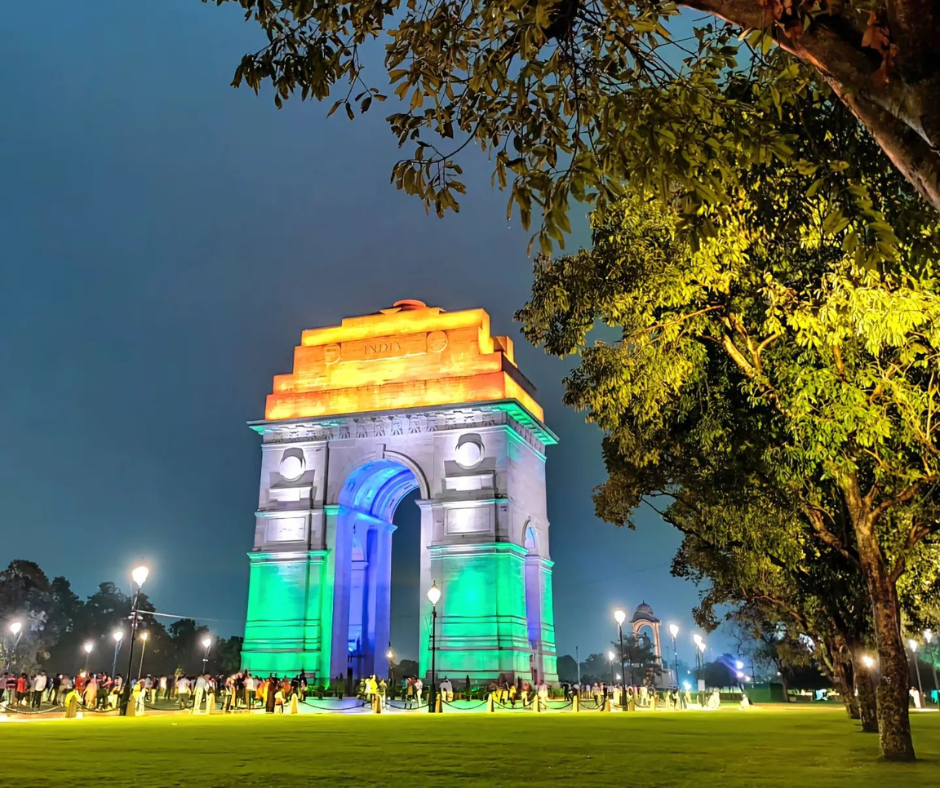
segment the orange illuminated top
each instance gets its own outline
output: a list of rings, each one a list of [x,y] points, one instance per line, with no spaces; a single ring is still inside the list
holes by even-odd
[[[482,309],[449,312],[409,299],[374,314],[343,319],[342,325],[303,331],[301,345],[295,348],[293,373],[275,376],[273,391],[266,399],[266,420],[283,420],[364,412],[507,400],[516,400],[540,422],[544,419],[543,411],[534,398],[534,388],[515,365],[512,341],[507,337],[490,336],[490,315]]]

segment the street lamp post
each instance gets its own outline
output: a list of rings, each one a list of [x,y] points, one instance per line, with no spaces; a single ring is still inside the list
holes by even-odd
[[[676,687],[679,687],[677,650],[676,639],[680,628],[675,624],[670,624],[669,629],[672,639],[674,651],[674,666]]]
[[[390,646],[386,653],[386,658],[388,662],[388,680],[391,685],[393,678],[393,671],[392,666],[394,655],[392,650]]]
[[[610,688],[612,693],[614,684],[614,680],[613,663],[615,656],[614,652],[612,650],[608,652],[609,667],[610,677]]]
[[[207,664],[209,653],[212,643],[211,637],[207,635],[201,642],[203,647],[205,648],[204,656],[202,660],[203,662],[203,674],[206,674],[207,670]]]
[[[146,646],[147,642],[149,638],[149,633],[145,631],[141,633],[140,638],[139,638],[142,643],[140,661],[139,663],[138,676],[139,677],[143,676],[143,665]]]
[[[915,664],[915,666],[918,682],[918,689],[922,700],[923,698],[923,691],[921,675],[920,664],[917,655],[917,648],[918,644],[915,640],[911,639],[908,642]]]
[[[621,609],[617,609],[614,614],[618,626],[620,649],[621,675],[625,677],[626,673],[624,667],[624,653],[623,630],[623,624],[625,620],[625,612]],[[620,703],[621,707],[625,707],[625,689],[622,685]]]
[[[134,647],[138,625],[139,599],[142,586],[149,574],[149,568],[144,565],[139,565],[133,569],[131,574],[133,582],[136,586],[132,604],[131,617],[131,625],[127,674],[124,681],[120,714],[126,717],[127,707],[131,698],[131,677]]]
[[[116,673],[116,666],[119,653],[122,645],[123,633],[120,629],[113,633],[115,644],[111,676],[113,680]]]
[[[704,707],[704,655],[706,648],[706,642],[697,634],[693,637],[696,645],[697,660],[699,672],[698,681],[700,706]]]
[[[16,651],[22,635],[22,623],[19,621],[12,621],[9,626],[10,631],[14,637],[13,647],[5,669],[7,671],[11,670],[15,663]]]
[[[87,676],[88,670],[89,658],[90,654],[94,647],[92,641],[88,641],[83,644],[83,649],[86,655],[85,660],[85,664],[84,669]]]
[[[937,699],[938,707],[940,707],[940,684],[938,681],[935,658],[935,654],[933,652],[930,657],[933,679],[934,679],[934,689],[937,694]],[[933,633],[931,629],[925,629],[923,635],[928,646],[932,644]]]
[[[431,660],[431,684],[429,700],[429,712],[434,713],[436,710],[436,627],[437,613],[436,609],[441,597],[441,591],[434,582],[428,591],[427,596],[432,605]]]

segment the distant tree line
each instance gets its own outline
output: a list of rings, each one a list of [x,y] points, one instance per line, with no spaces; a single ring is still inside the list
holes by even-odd
[[[0,574],[0,668],[29,672],[41,669],[51,672],[76,673],[86,665],[86,644],[92,644],[87,656],[89,670],[111,673],[117,649],[116,674],[127,674],[132,599],[111,582],[101,582],[96,592],[83,601],[73,590],[69,580],[61,576],[50,579],[35,562],[14,559]],[[140,593],[139,606],[141,614],[131,674],[137,675],[143,650],[142,674],[171,675],[177,671],[192,675],[202,670],[204,656],[206,669],[213,673],[229,673],[239,670],[242,637],[222,638],[210,632],[209,628],[190,618],[166,619],[153,615],[157,610],[147,595]],[[208,636],[212,641],[207,654],[202,642]],[[120,643],[113,637],[117,631],[123,633]]]

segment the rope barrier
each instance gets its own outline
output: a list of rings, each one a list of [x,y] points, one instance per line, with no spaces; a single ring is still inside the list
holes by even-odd
[[[459,711],[471,711],[483,707],[487,705],[487,701],[485,700],[474,706],[468,707],[470,708],[458,706],[454,703],[443,701],[444,705],[449,706]]]

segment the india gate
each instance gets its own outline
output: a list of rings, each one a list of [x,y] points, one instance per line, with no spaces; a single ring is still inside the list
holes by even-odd
[[[489,314],[481,309],[450,312],[409,299],[372,314],[343,319],[341,325],[305,330],[294,353],[293,372],[275,377],[263,420],[249,424],[262,438],[262,459],[243,656],[244,667],[259,674],[315,673],[319,682],[347,673],[355,652],[359,675],[387,671],[395,507],[417,488],[420,513],[420,673],[430,671],[431,605],[425,593],[435,582],[442,592],[437,608],[436,661],[438,674],[481,681],[498,677],[557,680],[545,473],[545,449],[558,441],[546,425],[533,387],[517,367],[511,339],[491,334]]]

